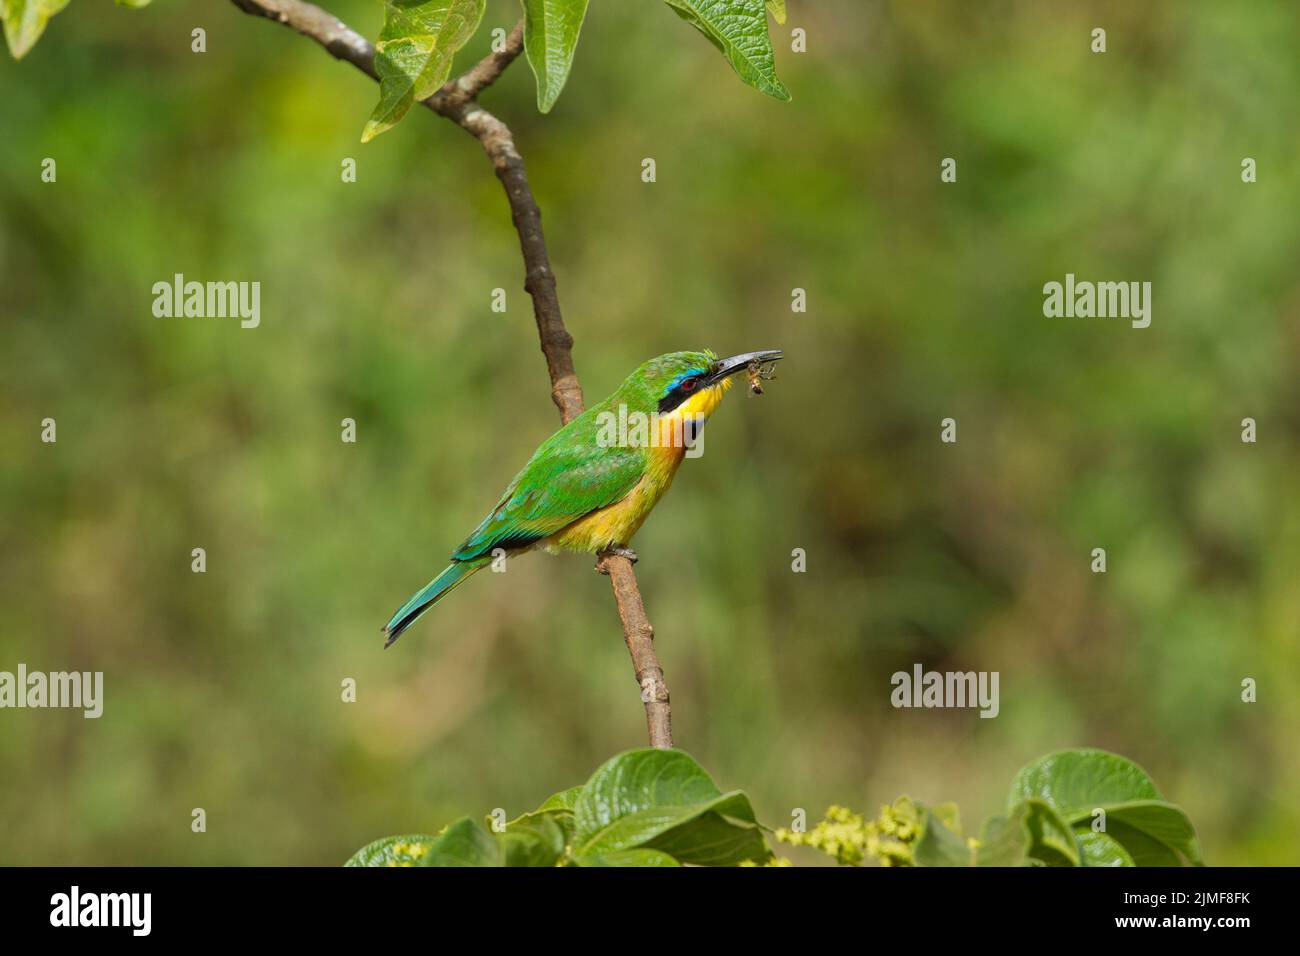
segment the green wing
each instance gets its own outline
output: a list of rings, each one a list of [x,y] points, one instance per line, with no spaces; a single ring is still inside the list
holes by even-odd
[[[601,447],[562,431],[546,441],[511,483],[496,506],[451,557],[457,561],[473,560],[499,548],[510,550],[528,546],[560,530],[581,517],[621,500],[642,478],[646,469],[645,450],[641,448]]]

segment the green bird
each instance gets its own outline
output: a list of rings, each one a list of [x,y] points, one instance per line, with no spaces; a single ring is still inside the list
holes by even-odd
[[[551,552],[568,551],[617,554],[637,560],[628,543],[670,485],[686,453],[738,373],[749,371],[754,392],[760,391],[757,375],[783,356],[779,349],[752,352],[721,359],[708,350],[669,353],[645,362],[607,398],[589,408],[544,441],[506,489],[493,509],[452,554],[449,566],[397,610],[383,630],[389,647],[416,619],[476,571],[488,565],[499,555],[515,556],[540,546]]]

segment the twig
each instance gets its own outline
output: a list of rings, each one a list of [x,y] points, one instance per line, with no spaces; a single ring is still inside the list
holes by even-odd
[[[672,738],[670,697],[654,644],[654,631],[649,621],[630,560],[620,555],[605,554],[598,558],[598,570],[609,575],[617,603],[626,643],[631,655],[646,714],[651,747],[669,748],[673,746]]]
[[[477,103],[477,96],[493,83],[520,53],[523,45],[523,21],[511,31],[503,48],[487,56],[462,76],[450,81],[421,104],[458,125],[479,140],[505,190],[525,265],[525,287],[532,299],[541,348],[547,361],[553,399],[565,424],[584,411],[583,395],[571,357],[573,341],[564,324],[541,223],[541,214],[530,188],[523,162],[508,126]],[[601,555],[597,568],[609,575],[646,712],[650,745],[659,748],[672,748],[670,699],[653,641],[653,634],[630,560],[620,555]],[[370,42],[330,13],[304,0],[231,0],[243,12],[280,22],[321,45],[332,55],[377,79],[373,63],[375,52]]]

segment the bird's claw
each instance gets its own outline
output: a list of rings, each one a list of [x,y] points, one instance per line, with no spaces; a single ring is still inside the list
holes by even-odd
[[[626,558],[630,563],[635,564],[639,559],[637,552],[631,548],[621,547],[614,547],[597,552],[596,572],[606,575],[610,573],[605,563],[606,558],[613,556]]]

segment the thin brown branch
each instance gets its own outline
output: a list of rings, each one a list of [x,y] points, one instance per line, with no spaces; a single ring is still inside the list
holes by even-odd
[[[610,577],[624,631],[625,640],[633,661],[636,680],[641,689],[641,698],[645,708],[650,742],[653,747],[672,748],[671,713],[669,691],[655,650],[653,628],[649,622],[630,559],[619,555],[603,554],[598,557],[597,569]]]
[[[545,356],[552,387],[552,397],[565,424],[584,411],[583,395],[571,357],[573,341],[564,324],[541,223],[541,214],[530,187],[523,162],[508,126],[477,103],[477,96],[493,83],[520,53],[523,46],[523,21],[511,31],[503,48],[488,55],[463,75],[450,81],[421,104],[452,121],[479,140],[505,190],[525,265],[525,287],[532,299],[541,348]],[[653,642],[653,634],[630,560],[620,555],[601,555],[597,568],[609,575],[646,712],[650,745],[661,748],[673,747],[669,694]],[[334,57],[346,61],[376,80],[373,45],[329,12],[303,0],[231,0],[243,12],[280,22],[321,45]]]

